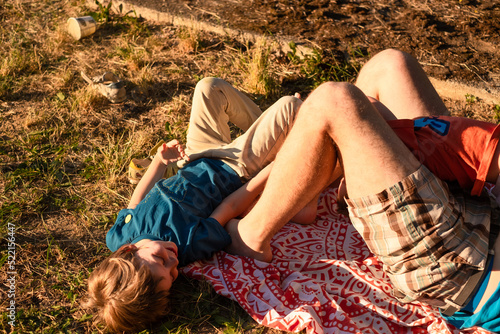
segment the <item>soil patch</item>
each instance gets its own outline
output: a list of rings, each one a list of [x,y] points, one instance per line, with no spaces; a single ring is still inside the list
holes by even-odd
[[[493,0],[478,1],[470,0],[429,0],[424,2],[409,0],[339,0],[335,1],[323,0],[172,0],[127,0],[127,4],[144,7],[161,12],[239,31],[273,36],[293,41],[298,44],[319,48],[338,57],[348,58],[355,52],[374,54],[386,48],[395,48],[409,52],[419,59],[428,74],[437,79],[459,82],[481,88],[497,97],[500,86],[500,2]]]

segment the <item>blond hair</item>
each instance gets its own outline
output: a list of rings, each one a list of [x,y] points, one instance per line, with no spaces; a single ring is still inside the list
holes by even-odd
[[[135,255],[137,248],[133,245],[124,245],[99,265],[90,275],[88,283],[88,293],[89,297],[86,306],[97,310],[97,321],[105,324],[108,329],[113,332],[130,332],[143,330],[168,313],[168,291],[156,291],[159,280],[155,279],[147,266],[141,265]]]

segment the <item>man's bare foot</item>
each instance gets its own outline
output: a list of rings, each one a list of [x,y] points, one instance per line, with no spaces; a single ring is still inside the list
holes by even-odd
[[[240,220],[236,219],[232,219],[226,224],[225,229],[230,235],[232,239],[232,244],[225,248],[227,252],[234,255],[239,255],[248,257],[265,262],[271,262],[272,258],[272,254],[271,247],[269,243],[264,241],[251,242],[250,240],[245,240],[245,236],[248,239],[249,235],[242,230],[240,234]]]

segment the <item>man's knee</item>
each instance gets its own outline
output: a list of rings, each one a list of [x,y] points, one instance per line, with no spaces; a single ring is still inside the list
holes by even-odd
[[[337,82],[329,81],[322,84],[316,88],[314,92],[322,95],[326,98],[335,99],[342,97],[349,97],[353,94],[355,94],[360,91],[356,86],[350,83],[346,82]]]
[[[387,49],[380,52],[370,59],[366,65],[362,69],[359,76],[360,77],[368,74],[373,76],[368,80],[371,80],[403,71],[417,64],[416,58],[407,53],[399,50],[393,49]]]
[[[377,112],[372,106],[368,98],[359,88],[352,84],[344,82],[326,82],[317,87],[310,95],[304,103],[299,113],[299,117],[306,117],[309,123],[320,131],[324,130],[328,132],[333,139],[338,129],[354,126],[367,117],[373,112]]]
[[[379,60],[390,63],[394,62],[399,63],[397,62],[405,61],[409,54],[405,52],[395,49],[386,49],[376,54],[372,59],[377,60]]]
[[[313,113],[317,113],[319,117],[336,117],[338,113],[341,113],[348,110],[344,107],[361,99],[366,99],[366,97],[362,91],[354,85],[346,82],[325,82],[316,88],[311,94],[306,101],[309,105],[309,111]]]

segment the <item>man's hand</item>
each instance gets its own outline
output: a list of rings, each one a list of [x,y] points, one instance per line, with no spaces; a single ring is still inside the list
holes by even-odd
[[[176,140],[172,140],[171,142],[165,143],[157,149],[157,154],[160,158],[161,162],[166,165],[171,164],[169,163],[175,162],[182,159],[189,160],[189,158],[185,152],[183,146]]]

